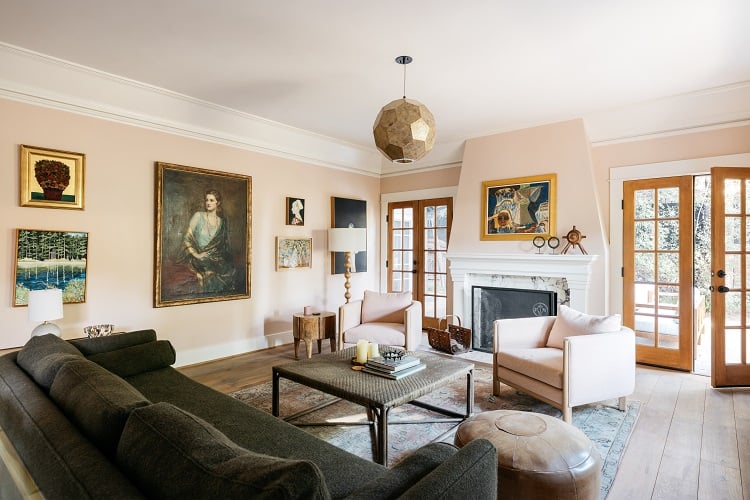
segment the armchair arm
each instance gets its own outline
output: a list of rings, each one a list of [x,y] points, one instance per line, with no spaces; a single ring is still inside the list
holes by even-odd
[[[341,348],[343,344],[343,336],[345,331],[361,324],[361,320],[362,300],[356,300],[339,306],[338,329],[339,348]]]
[[[497,353],[502,349],[532,348],[543,347],[545,346],[549,333],[556,318],[555,316],[543,316],[539,317],[534,317],[494,320],[494,329],[493,352]]]
[[[408,351],[417,349],[421,342],[422,338],[422,306],[420,301],[413,301],[411,305],[407,307],[404,311],[405,339],[405,349]]]
[[[568,388],[568,406],[572,406],[619,397],[629,396],[635,389],[635,336],[633,330],[624,326],[619,332],[583,335],[564,338],[563,372],[567,378],[564,382]]]

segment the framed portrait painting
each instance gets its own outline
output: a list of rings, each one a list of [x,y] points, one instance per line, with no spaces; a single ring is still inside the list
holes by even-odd
[[[308,269],[312,267],[312,238],[296,238],[276,237],[276,270]]]
[[[304,222],[305,200],[301,198],[291,197],[286,197],[286,225],[304,226]]]
[[[250,297],[252,180],[251,176],[156,162],[156,224],[154,307],[159,307],[248,298]]]
[[[21,145],[20,150],[20,202],[21,206],[31,207],[77,209],[82,210],[84,206],[84,184],[85,154]]]
[[[537,176],[514,178],[502,180],[484,181],[482,187],[481,240],[530,240],[537,236],[551,237],[555,235],[556,197],[556,173]]]
[[[63,304],[86,302],[88,232],[18,229],[16,235],[15,280],[13,306],[28,306],[28,293],[33,290],[42,290],[50,288],[62,289]]]
[[[367,228],[366,200],[362,200],[333,197],[331,199],[332,208],[331,211],[331,228]],[[346,270],[345,267],[345,252],[332,252],[331,263],[332,274],[344,274]],[[367,250],[358,252],[354,255],[352,273],[363,272],[367,272]]]

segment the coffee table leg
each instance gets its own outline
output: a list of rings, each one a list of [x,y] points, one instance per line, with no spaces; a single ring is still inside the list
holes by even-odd
[[[467,388],[466,392],[467,396],[466,407],[466,418],[471,417],[473,413],[474,399],[474,391],[473,374],[473,370],[469,370],[467,374]]]
[[[388,443],[388,416],[390,408],[382,406],[376,409],[375,414],[378,419],[378,452],[377,463],[383,465],[387,465]]]
[[[279,381],[280,377],[278,372],[273,368],[272,381],[272,416],[279,417]]]

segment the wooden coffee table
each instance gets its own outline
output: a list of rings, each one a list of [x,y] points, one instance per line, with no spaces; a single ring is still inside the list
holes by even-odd
[[[352,347],[330,354],[272,367],[273,374],[272,413],[278,417],[280,399],[279,380],[284,378],[363,406],[367,409],[368,423],[362,425],[370,425],[374,427],[376,437],[375,448],[376,462],[387,465],[387,457],[389,413],[391,409],[409,403],[450,417],[439,420],[460,422],[472,415],[474,395],[473,376],[474,363],[446,357],[419,351],[409,353],[419,358],[427,365],[425,369],[398,380],[394,380],[353,370],[351,361],[356,349]],[[449,409],[439,408],[416,399],[429,393],[451,380],[462,376],[466,376],[466,410],[463,414]],[[284,419],[289,421],[323,407],[319,406],[289,416]],[[425,421],[399,421],[390,423],[425,423]]]

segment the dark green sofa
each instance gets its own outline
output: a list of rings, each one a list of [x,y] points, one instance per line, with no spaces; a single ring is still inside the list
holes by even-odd
[[[98,338],[66,341],[51,335],[32,338],[21,350],[0,357],[0,424],[46,499],[193,498],[339,498],[366,499],[389,498],[436,499],[495,498],[497,489],[496,451],[489,442],[480,439],[459,450],[442,442],[424,446],[390,469],[345,452],[277,418],[198,383],[171,367],[176,357],[169,341],[158,340],[153,329]]]

